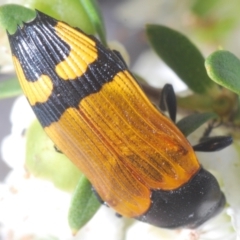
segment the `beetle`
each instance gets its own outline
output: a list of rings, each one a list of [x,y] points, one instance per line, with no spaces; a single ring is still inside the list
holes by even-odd
[[[45,131],[55,144],[57,148],[69,158],[87,177],[102,200],[120,215],[137,219],[159,227],[170,228],[195,228],[214,216],[222,210],[225,204],[225,198],[215,177],[201,166],[190,143],[176,126],[173,121],[159,111],[147,98],[128,69],[120,54],[105,47],[94,37],[86,34],[80,30],[72,27],[65,23],[54,19],[37,10],[36,18],[20,27],[14,34],[8,34],[14,65],[22,88],[32,108]],[[174,94],[168,84],[162,95],[171,113],[175,114],[175,110],[170,109],[177,104],[173,101]],[[211,151],[217,150],[231,144],[231,137],[211,141],[214,146],[220,143],[221,147],[213,147]],[[198,151],[208,149],[209,141],[199,146]]]

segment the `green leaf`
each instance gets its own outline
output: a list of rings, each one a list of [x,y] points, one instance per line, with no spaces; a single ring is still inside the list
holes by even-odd
[[[218,0],[210,0],[212,1],[206,0],[195,0],[194,2],[193,0],[193,4],[191,8],[193,12],[201,17],[203,17],[212,12],[212,11],[215,7],[219,5],[219,2],[222,2]]]
[[[92,24],[87,12],[85,11],[84,7],[80,2],[79,0],[68,0],[70,1],[62,0],[28,0],[23,2],[25,4],[33,9],[35,9],[39,10],[52,17],[58,20],[63,21],[74,27],[77,27],[89,34],[93,34],[96,32],[95,31]]]
[[[22,26],[23,24],[23,22],[28,22],[36,17],[36,12],[33,10],[14,4],[8,4],[0,7],[0,27],[1,25],[3,29],[7,30],[10,34],[14,34],[16,30],[18,25]]]
[[[83,7],[87,13],[93,26],[101,41],[105,46],[107,46],[106,37],[106,33],[105,29],[101,12],[97,3],[95,0],[80,0],[81,3]]]
[[[219,117],[218,116],[218,115],[214,113],[197,113],[188,116],[182,119],[176,124],[177,126],[186,137],[193,132],[202,125],[211,119]]]
[[[240,61],[235,55],[228,51],[222,50],[212,53],[207,59],[206,58],[205,65],[207,72],[211,79],[220,85],[240,95]]]
[[[91,20],[86,11],[84,6],[80,2],[80,0],[72,0],[68,1],[64,0],[29,0],[23,1],[23,0],[18,2],[21,3],[27,7],[38,10],[58,20],[66,22],[73,27],[77,27],[89,34],[95,34],[95,30],[92,23],[92,18]],[[23,6],[12,4],[7,5],[0,6],[0,25],[2,25],[4,29],[8,29],[11,34],[15,32],[17,24],[22,25],[22,22],[26,22],[31,20],[35,18],[36,12],[27,8]]]
[[[27,131],[26,136],[26,167],[34,176],[48,180],[52,182],[58,188],[62,190],[72,192],[75,188],[82,174],[76,166],[63,154],[57,152],[54,147],[54,143],[51,141],[42,128],[38,121],[34,121]]]
[[[18,81],[16,78],[11,78],[13,79],[3,80],[5,81],[0,81],[0,99],[12,97],[14,97],[22,94],[22,90]]]
[[[73,234],[75,235],[79,229],[85,225],[93,216],[99,208],[102,205],[96,197],[91,188],[91,184],[88,180],[84,175],[82,175],[73,194],[68,216],[69,225],[71,229]]]
[[[147,25],[147,35],[151,45],[156,52],[166,63],[169,67],[173,69],[178,76],[187,84],[190,89],[197,93],[202,94],[206,93],[214,84],[208,76],[204,67],[204,59],[202,55],[189,39],[180,33],[164,26],[158,25]]]

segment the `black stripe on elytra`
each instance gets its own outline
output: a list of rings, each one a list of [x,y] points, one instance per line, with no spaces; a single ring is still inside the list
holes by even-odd
[[[66,58],[70,51],[70,46],[59,38],[55,32],[55,27],[58,22],[42,13],[38,12],[37,16],[32,22],[24,24],[24,28],[18,28],[17,32],[13,35],[9,35],[9,39],[13,55],[15,55],[20,62],[24,73],[28,81],[37,81],[42,74],[48,75],[51,79],[53,83],[53,90],[51,95],[45,103],[37,103],[32,107],[43,127],[49,126],[53,122],[57,122],[63,113],[67,108],[72,107],[78,108],[80,100],[92,93],[98,92],[104,83],[111,81],[117,73],[126,70],[126,66],[113,51],[105,48],[98,40],[91,36],[88,36],[96,42],[96,48],[98,52],[98,56],[97,60],[90,64],[84,74],[76,79],[64,80],[59,77],[55,71],[55,66]]]
[[[151,197],[151,204],[148,210],[142,215],[135,218],[141,221],[163,228],[196,228],[220,212],[224,207],[226,203],[225,197],[221,191],[218,183],[214,176],[203,168],[200,168],[197,174],[194,175],[189,181],[179,188],[170,191],[158,190],[153,190]]]

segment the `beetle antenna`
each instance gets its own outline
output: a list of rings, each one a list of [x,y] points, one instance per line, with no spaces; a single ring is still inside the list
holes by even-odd
[[[162,111],[168,111],[169,116],[171,120],[175,123],[176,119],[177,105],[176,100],[176,96],[173,88],[171,84],[165,84],[162,90],[160,100],[159,106]]]
[[[194,151],[207,152],[212,152],[221,150],[225,148],[231,144],[232,144],[233,140],[231,136],[217,136],[213,137],[206,137],[205,140],[196,145],[193,146]]]

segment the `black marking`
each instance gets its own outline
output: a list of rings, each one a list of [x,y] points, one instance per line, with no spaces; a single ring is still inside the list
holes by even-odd
[[[68,55],[71,47],[64,42],[56,35],[54,27],[57,23],[57,21],[38,12],[37,17],[33,21],[29,23],[25,23],[23,27],[18,27],[16,33],[12,35],[8,35],[11,48],[13,55],[17,57],[23,69],[24,74],[28,81],[36,81],[43,74],[53,77],[56,73],[54,71],[55,66],[60,62],[64,60]]]
[[[125,61],[124,60],[124,59],[119,51],[115,50],[112,50],[116,55],[122,62],[125,66],[127,69],[127,65]]]
[[[206,221],[219,213],[224,207],[226,201],[217,181],[213,175],[204,169],[200,169],[200,171],[187,183],[181,187],[175,190],[169,191],[157,190],[152,192],[152,196],[151,197],[152,203],[148,211],[143,215],[135,218],[141,221],[160,227],[167,228],[179,228],[183,227],[188,228],[196,228]]]
[[[57,122],[65,110],[71,107],[78,108],[80,101],[87,96],[100,90],[103,84],[113,80],[114,76],[118,73],[127,69],[126,65],[119,58],[114,52],[104,47],[97,39],[92,36],[84,34],[96,42],[96,48],[98,52],[98,56],[97,60],[90,64],[84,74],[76,79],[68,80],[67,81],[60,78],[55,71],[55,66],[66,58],[69,54],[70,50],[70,46],[59,38],[55,31],[55,27],[58,21],[40,12],[37,12],[37,16],[32,22],[23,24],[25,25],[21,28],[19,27],[15,34],[9,35],[9,39],[13,55],[19,60],[25,75],[28,81],[36,81],[43,74],[48,75],[51,79],[53,83],[53,91],[46,103],[37,103],[32,107],[39,120],[43,127],[49,126],[52,122]]]

